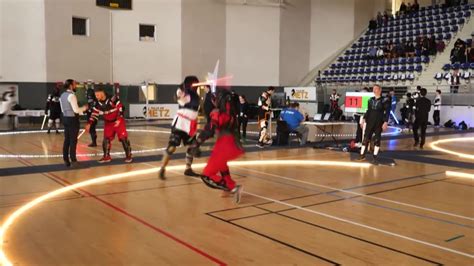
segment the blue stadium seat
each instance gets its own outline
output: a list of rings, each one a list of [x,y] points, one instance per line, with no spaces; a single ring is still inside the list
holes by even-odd
[[[474,63],[470,63],[470,68],[473,69],[474,69]]]
[[[390,81],[392,79],[391,75],[385,75],[384,80],[386,81]]]
[[[407,64],[413,64],[414,62],[414,58],[407,58],[406,60]]]
[[[393,72],[399,72],[399,67],[397,66],[393,66],[392,69]]]
[[[378,78],[374,75],[373,75],[371,76],[370,77],[370,81],[375,82],[377,79]]]
[[[413,62],[418,64],[421,63],[421,57],[415,57],[413,61]]]
[[[465,70],[469,69],[470,66],[469,63],[464,63],[462,64],[461,65],[461,69]]]
[[[415,71],[420,72],[421,72],[423,68],[422,67],[421,65],[417,65],[416,64]]]
[[[445,71],[449,71],[451,68],[451,64],[446,64],[441,68]]]
[[[455,70],[460,68],[461,65],[459,63],[455,63],[451,65],[451,68]]]
[[[451,31],[453,32],[457,32],[459,28],[457,25],[455,25],[451,27]]]
[[[446,40],[450,40],[452,37],[451,33],[447,33],[444,35],[444,39]]]
[[[399,72],[406,72],[407,69],[405,65],[401,65],[399,69]]]
[[[415,69],[413,65],[409,65],[407,69],[408,72],[413,72]]]
[[[426,64],[430,62],[430,58],[426,56],[423,56],[422,58],[422,62]]]

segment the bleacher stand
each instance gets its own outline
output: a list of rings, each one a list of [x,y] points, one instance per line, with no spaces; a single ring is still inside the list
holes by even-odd
[[[449,43],[453,37],[465,24],[470,18],[474,5],[465,4],[453,7],[445,8],[440,5],[421,7],[419,11],[401,15],[396,17],[389,16],[387,21],[378,24],[376,29],[368,30],[332,64],[324,71],[322,76],[317,78],[316,82],[327,84],[354,83],[385,82],[413,81],[423,71],[430,62],[430,56],[436,56],[436,52],[443,52],[445,44],[439,41]],[[405,48],[404,53],[395,58],[388,57],[376,58],[369,56],[369,52],[381,47],[393,45],[401,46],[406,44],[424,42],[420,37],[427,37],[426,40],[433,49],[425,52],[421,51],[422,47],[417,47],[414,55],[411,47]],[[469,64],[469,68],[474,67]],[[371,25],[373,29],[373,20]]]

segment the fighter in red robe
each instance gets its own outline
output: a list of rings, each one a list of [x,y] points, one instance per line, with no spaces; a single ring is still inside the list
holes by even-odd
[[[102,115],[104,120],[104,136],[102,145],[104,154],[102,159],[99,160],[99,163],[105,163],[111,161],[110,151],[111,147],[111,141],[117,136],[123,147],[126,155],[125,162],[129,163],[133,161],[132,157],[131,148],[126,129],[126,125],[123,113],[123,106],[117,96],[108,97],[102,88],[95,89],[95,94],[97,101],[92,108],[93,111],[86,127],[86,131],[89,132],[91,126],[97,124],[100,115]]]
[[[216,100],[216,108],[210,113],[210,120],[203,130],[197,138],[195,144],[192,145],[192,149],[196,149],[201,143],[217,134],[217,139],[212,151],[211,155],[201,176],[202,181],[211,188],[220,189],[226,192],[230,192],[234,195],[236,203],[240,202],[242,187],[241,185],[236,185],[229,172],[228,162],[237,158],[242,155],[244,151],[239,138],[237,114],[239,110],[234,106],[231,93],[226,90],[219,90]]]

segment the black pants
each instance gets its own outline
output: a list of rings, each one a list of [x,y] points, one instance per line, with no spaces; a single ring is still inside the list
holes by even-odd
[[[97,137],[96,128],[96,124],[98,123],[94,123],[90,126],[90,130],[89,132],[91,137],[92,143],[96,143]],[[92,114],[93,113],[87,113],[87,120],[89,120]]]
[[[248,121],[248,118],[246,117],[239,117],[239,132],[241,132],[241,136],[245,139],[246,139],[246,133]]]
[[[434,124],[435,126],[439,126],[440,124],[440,110],[434,110],[433,116]]]
[[[360,122],[361,115],[357,114],[355,114],[354,117],[355,120],[357,125],[356,130],[356,137],[355,142],[357,143],[361,143],[362,141],[362,130]]]
[[[381,141],[382,127],[384,122],[382,121],[366,121],[366,128],[364,134],[363,146],[367,146],[371,139],[372,139],[372,135],[374,135],[373,141],[375,146],[380,146]]]
[[[65,140],[64,138],[63,151],[63,160],[66,162],[73,162],[77,161],[76,155],[77,139],[80,125],[78,117],[63,117],[63,123],[65,128],[64,132]]]
[[[421,146],[425,144],[425,138],[428,121],[415,120],[414,124],[413,125],[413,133],[414,139],[416,143],[420,143]],[[418,133],[418,130],[421,129],[421,133],[419,137]],[[420,137],[421,135],[421,139],[420,141]]]

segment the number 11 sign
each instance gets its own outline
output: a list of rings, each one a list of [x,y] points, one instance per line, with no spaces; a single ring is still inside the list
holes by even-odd
[[[374,94],[370,92],[346,92],[345,103],[345,112],[349,113],[353,113],[357,112],[360,113],[364,113],[366,112],[368,107],[367,108],[368,101],[370,98],[374,96]]]

